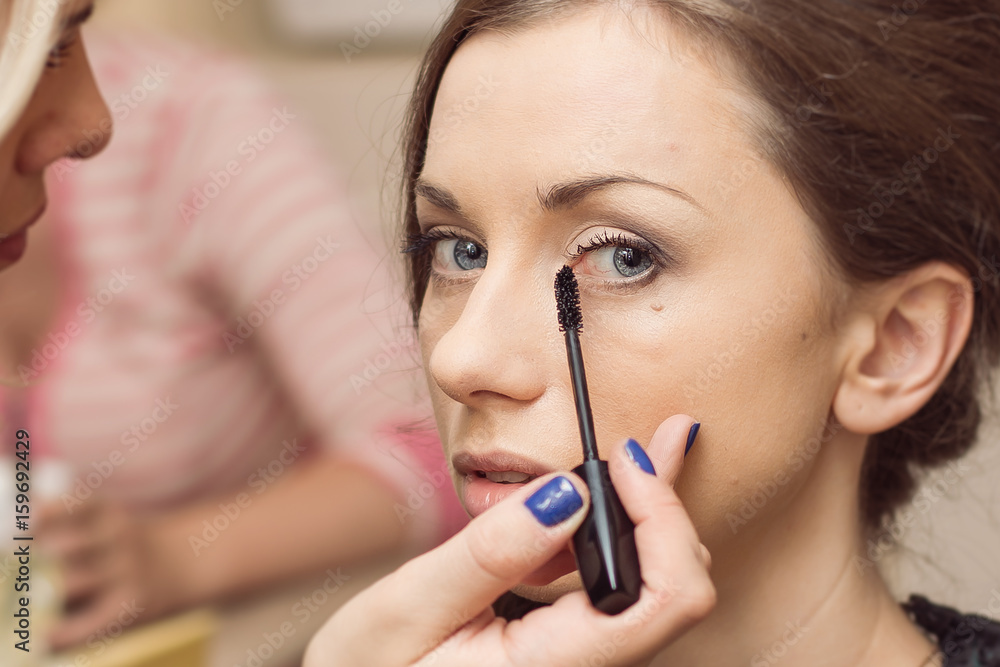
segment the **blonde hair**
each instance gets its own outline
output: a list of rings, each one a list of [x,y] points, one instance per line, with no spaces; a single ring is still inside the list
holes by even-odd
[[[71,0],[0,0],[0,33],[2,40],[0,47],[0,141],[7,134],[20,117],[32,96],[44,69],[49,54],[60,35],[62,22]]]

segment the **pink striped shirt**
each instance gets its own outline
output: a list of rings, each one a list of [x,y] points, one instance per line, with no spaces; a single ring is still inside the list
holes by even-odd
[[[20,373],[34,385],[26,392],[25,415],[34,442],[70,460],[77,469],[76,495],[97,489],[141,509],[156,510],[231,490],[262,491],[302,451],[322,450],[364,463],[396,489],[400,517],[431,546],[466,520],[450,482],[423,393],[416,342],[382,247],[352,217],[343,178],[312,147],[299,115],[245,67],[230,60],[151,37],[116,38],[94,34],[87,44],[95,72],[116,122],[115,135],[105,154],[88,162],[58,164],[50,172],[50,222],[58,242],[62,290],[58,321]]]

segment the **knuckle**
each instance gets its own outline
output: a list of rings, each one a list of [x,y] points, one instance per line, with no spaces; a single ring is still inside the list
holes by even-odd
[[[685,620],[693,624],[703,620],[714,608],[717,601],[717,592],[715,587],[708,578],[705,577],[691,583],[689,589],[684,596],[680,610]]]
[[[702,561],[704,566],[707,571],[711,571],[712,561],[712,557],[711,553],[708,549],[704,544],[699,544],[699,549]]]
[[[664,489],[669,492],[655,495],[657,496],[648,500],[650,512],[655,516],[664,517],[668,517],[672,520],[678,513],[686,517],[687,513],[679,497],[670,489]]]

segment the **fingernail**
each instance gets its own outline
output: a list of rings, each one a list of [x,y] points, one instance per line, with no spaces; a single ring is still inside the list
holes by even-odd
[[[569,480],[561,475],[549,481],[526,500],[525,504],[539,522],[546,526],[551,527],[559,524],[565,521],[575,514],[583,504],[583,499]]]
[[[647,454],[635,439],[629,439],[626,444],[625,450],[630,460],[639,468],[648,474],[655,475],[655,469]]]
[[[700,422],[696,422],[690,428],[688,436],[684,455],[686,456],[689,451],[694,443],[699,431],[701,425]]]

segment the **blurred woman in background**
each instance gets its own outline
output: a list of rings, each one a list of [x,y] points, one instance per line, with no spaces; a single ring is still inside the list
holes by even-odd
[[[101,140],[92,142],[90,156],[100,153],[106,145],[111,125],[109,111],[96,86],[79,39],[80,27],[94,11],[92,1],[1,0],[0,5],[0,32],[5,35],[0,53],[0,270],[10,267],[24,255],[28,228],[40,218],[46,207],[46,194],[43,175],[47,168],[62,157],[76,157],[72,147],[85,138],[85,132],[106,128]]]

